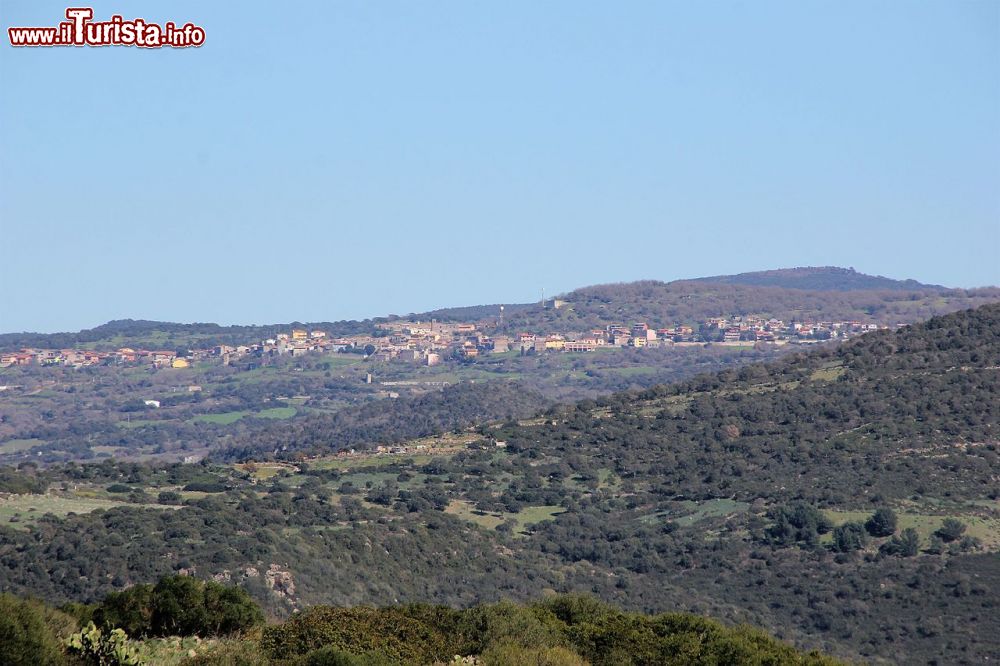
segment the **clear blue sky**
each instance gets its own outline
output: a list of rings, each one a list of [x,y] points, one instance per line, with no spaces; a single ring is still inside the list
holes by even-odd
[[[78,329],[116,318],[253,323],[354,318],[487,302],[522,302],[593,283],[650,278],[662,280],[800,265],[840,265],[871,273],[964,287],[1000,283],[1000,2],[809,2],[352,1],[302,2],[96,2],[95,15],[202,24],[208,39],[201,49],[72,48],[12,49],[5,35],[9,25],[56,25],[66,3],[0,0],[0,331]]]

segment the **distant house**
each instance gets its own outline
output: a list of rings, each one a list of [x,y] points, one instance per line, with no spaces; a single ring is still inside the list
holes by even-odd
[[[180,369],[183,368],[190,368],[190,363],[186,358],[174,358],[171,362],[171,367]]]
[[[565,345],[565,340],[560,336],[556,335],[552,335],[545,340],[544,347],[547,350],[562,350]]]
[[[631,341],[631,335],[627,333],[613,333],[612,344],[619,347],[629,346]]]
[[[145,406],[156,408],[160,408],[160,401],[157,400],[147,399],[143,401]]]
[[[34,361],[35,357],[34,353],[28,352],[23,352],[14,355],[14,365],[23,366],[31,365]]]
[[[422,361],[422,355],[418,350],[405,349],[399,351],[394,359],[399,362],[406,362],[413,363]]]

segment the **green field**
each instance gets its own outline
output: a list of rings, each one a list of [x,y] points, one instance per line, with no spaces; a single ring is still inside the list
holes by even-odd
[[[34,438],[32,439],[15,439],[9,440],[0,444],[0,454],[13,453],[28,450],[37,446],[46,444],[45,440]]]
[[[234,411],[212,414],[204,414],[193,417],[191,421],[195,423],[211,423],[221,425],[228,425],[234,423],[250,413],[246,411]]]
[[[0,524],[11,524],[11,518],[18,518],[14,525],[26,526],[48,512],[62,518],[71,512],[79,514],[87,513],[100,509],[108,509],[124,505],[128,505],[141,508],[174,509],[178,507],[155,504],[141,505],[128,503],[122,500],[88,498],[76,496],[70,497],[52,495],[24,494],[0,498]]]
[[[192,418],[191,422],[211,423],[221,425],[229,425],[245,417],[250,417],[272,419],[285,419],[293,417],[297,412],[296,408],[292,407],[276,407],[254,412],[250,412],[245,410],[199,415]]]
[[[897,532],[907,528],[915,528],[925,546],[932,535],[941,525],[946,518],[954,518],[964,523],[967,527],[965,534],[980,539],[987,550],[993,551],[1000,550],[1000,519],[957,513],[949,515],[936,515],[916,513],[903,513],[897,512],[898,522]],[[836,526],[848,522],[859,522],[863,523],[871,516],[873,512],[857,511],[846,511],[826,510],[824,512]]]
[[[562,513],[566,510],[560,506],[537,506],[527,507],[516,513],[503,512],[497,513],[478,511],[472,503],[462,500],[451,500],[445,512],[467,521],[472,522],[491,531],[504,522],[511,522],[515,533],[525,534],[524,529],[529,526],[541,522],[554,519],[557,515]]]
[[[814,371],[810,376],[810,380],[815,381],[833,381],[840,377],[845,372],[845,368],[839,362],[835,364],[828,364]]]
[[[253,478],[259,481],[270,479],[280,474],[284,471],[295,473],[296,469],[292,465],[277,463],[249,463],[247,464],[237,464],[234,468],[249,472]]]

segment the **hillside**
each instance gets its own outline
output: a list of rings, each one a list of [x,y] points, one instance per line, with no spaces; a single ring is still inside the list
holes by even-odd
[[[790,321],[818,320],[876,322],[886,324],[916,323],[938,315],[1000,301],[1000,288],[992,287],[966,290],[931,287],[912,290],[884,289],[822,290],[688,280],[667,283],[652,281],[600,285],[579,289],[559,297],[563,303],[560,308],[536,306],[519,311],[506,318],[509,331],[539,331],[586,330],[616,323],[646,322],[653,326],[684,324],[695,326],[709,317],[725,317],[733,314],[748,313]]]
[[[509,420],[529,416],[547,402],[543,396],[510,382],[454,384],[441,390],[394,399],[369,402],[357,408],[269,426],[237,437],[220,451],[212,453],[215,458],[241,461],[274,457],[293,460],[356,448],[373,448],[379,445],[391,445],[468,427],[486,421]]]
[[[836,347],[698,377],[680,383],[559,407],[531,419],[490,424],[421,443],[420,454],[328,456],[295,463],[164,465],[118,463],[33,469],[0,479],[0,488],[20,493],[0,502],[0,514],[12,521],[0,529],[0,588],[55,601],[98,599],[110,591],[179,571],[227,579],[244,586],[274,614],[314,604],[385,604],[419,601],[461,606],[507,597],[526,601],[551,592],[587,592],[631,609],[652,612],[680,610],[763,626],[785,641],[852,659],[906,663],[978,663],[1000,651],[1000,516],[998,432],[1000,425],[1000,305],[988,305],[894,331],[877,331]]]
[[[790,321],[808,319],[851,320],[882,323],[913,323],[938,315],[1000,301],[1000,288],[957,289],[862,274],[849,269],[805,267],[663,282],[650,280],[584,287],[557,297],[566,304],[558,309],[539,304],[504,304],[504,332],[566,332],[644,320],[654,326],[697,324],[707,318],[737,314],[758,314]],[[500,304],[445,308],[402,316],[392,315],[364,320],[233,326],[204,323],[187,324],[142,320],[118,320],[77,332],[51,333],[0,333],[0,351],[13,351],[25,348],[82,348],[106,351],[126,347],[166,350],[208,348],[219,345],[251,344],[292,328],[319,329],[332,336],[372,333],[378,325],[399,320],[453,322],[479,322],[492,331],[498,320]]]
[[[835,666],[841,662],[816,653],[805,654],[751,626],[727,627],[711,619],[680,613],[649,615],[625,612],[587,596],[553,596],[526,606],[505,601],[462,609],[419,604],[376,608],[313,606],[281,623],[269,623],[245,591],[213,581],[206,583],[178,574],[112,594],[93,605],[74,604],[58,610],[29,599],[0,596],[0,663],[76,666],[81,663],[198,666],[218,665],[265,666],[437,666],[466,664],[484,666],[626,666],[633,663],[684,666],[692,664],[770,664],[776,666]],[[97,657],[97,646],[114,646],[119,659]]]
[[[905,291],[909,292],[948,291],[945,286],[924,284],[912,279],[900,280],[860,273],[851,268],[829,267],[799,267],[795,268],[751,272],[739,274],[697,278],[692,281],[719,284],[731,284],[755,286],[766,286],[805,290],[824,291]]]
[[[182,369],[108,365],[86,367],[36,366],[0,368],[0,430],[0,464],[39,463],[92,460],[113,455],[119,458],[179,461],[190,456],[200,457],[219,447],[244,448],[255,456],[293,457],[307,451],[333,453],[346,448],[370,448],[429,433],[428,426],[446,431],[482,420],[523,413],[529,399],[531,412],[557,401],[570,401],[692,377],[698,373],[775,358],[785,349],[773,346],[760,347],[693,346],[675,349],[608,349],[586,354],[485,354],[476,359],[452,360],[430,367],[414,362],[377,362],[358,353],[314,353],[268,358],[262,368],[252,359],[230,366],[211,358]],[[462,406],[455,411],[440,405]],[[509,398],[507,405],[493,398]]]

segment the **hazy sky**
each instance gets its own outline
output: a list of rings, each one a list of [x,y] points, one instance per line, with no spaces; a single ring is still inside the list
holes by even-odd
[[[14,49],[7,42],[6,27],[57,25],[67,3],[0,0],[0,331],[78,329],[116,318],[253,323],[354,318],[487,302],[522,302],[593,283],[650,278],[661,280],[800,265],[851,265],[859,271],[963,287],[1000,283],[1000,2],[800,2],[370,1],[276,2],[95,2],[97,20],[113,15],[204,25],[208,39],[201,49],[74,48]]]

